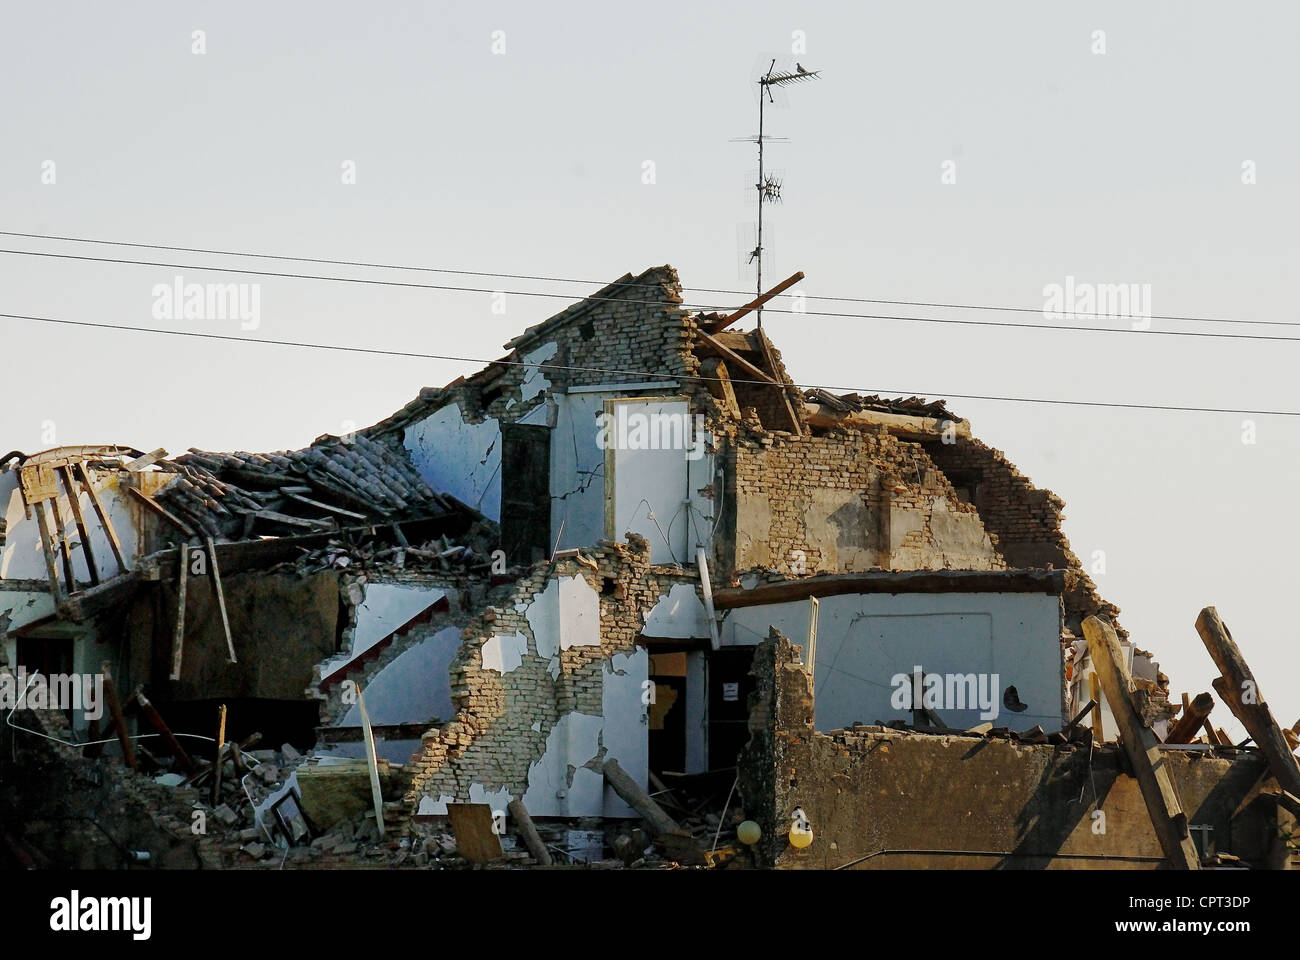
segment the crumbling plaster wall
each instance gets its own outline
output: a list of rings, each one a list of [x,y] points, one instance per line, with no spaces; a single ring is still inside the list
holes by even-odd
[[[883,433],[850,430],[809,436],[740,431],[728,454],[729,479],[734,491],[735,571],[764,567],[792,575],[865,571],[871,568],[1004,570],[1007,565],[986,532],[975,507],[962,503],[953,488],[920,446]]]
[[[1003,740],[914,734],[874,726],[821,734],[813,731],[814,702],[809,680],[795,648],[775,631],[756,650],[753,672],[757,682],[750,713],[751,740],[741,757],[740,783],[745,811],[764,831],[756,852],[762,865],[788,869],[828,869],[855,863],[854,869],[1159,868],[1164,861],[1136,780],[1125,773],[1119,749],[1082,744],[1022,745]],[[1191,825],[1210,824],[1216,850],[1258,865],[1278,862],[1277,806],[1258,795],[1275,788],[1259,755],[1246,752],[1230,758],[1178,750],[1161,752]],[[813,832],[813,843],[801,851],[787,842],[796,807],[801,810]],[[1104,831],[1097,830],[1096,810],[1104,812]]]
[[[631,811],[605,786],[597,764],[610,754],[643,785],[647,774],[648,727],[642,687],[648,676],[648,654],[636,644],[649,615],[676,584],[695,588],[695,577],[649,564],[649,543],[634,534],[627,544],[607,543],[591,553],[599,569],[569,558],[535,566],[501,605],[490,607],[470,623],[452,669],[453,698],[458,710],[453,721],[426,733],[420,752],[410,759],[414,774],[410,798],[420,801],[420,813],[439,814],[450,800],[481,800],[504,806],[511,798],[522,798],[533,816],[631,816]],[[683,615],[698,623],[696,607],[682,603]]]

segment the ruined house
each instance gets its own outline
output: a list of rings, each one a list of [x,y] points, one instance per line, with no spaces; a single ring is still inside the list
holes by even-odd
[[[1113,625],[1144,728],[1163,741],[1180,710],[1157,663],[1131,644],[1060,531],[1062,500],[1033,484],[941,402],[800,391],[762,330],[738,331],[754,305],[727,316],[686,310],[676,272],[667,265],[624,277],[509,341],[506,356],[348,437],[323,436],[304,450],[264,454],[81,447],[7,456],[0,477],[0,616],[7,676],[107,675],[116,720],[30,700],[18,705],[0,819],[13,857],[56,864],[101,839],[86,821],[138,806],[153,812],[116,821],[116,849],[150,848],[163,865],[245,866],[269,855],[377,855],[411,867],[446,862],[427,830],[454,826],[460,860],[471,859],[471,811],[490,813],[489,850],[521,862],[601,860],[610,848],[626,862],[788,867],[1160,865],[1168,860],[1117,735],[1116,707],[1098,693],[1084,622]],[[1200,860],[1263,866],[1290,863],[1293,821],[1259,752],[1183,741],[1175,775]],[[194,834],[193,811],[212,812],[217,830]],[[83,781],[52,799],[51,778]],[[1097,809],[1109,814],[1109,833],[1094,830]]]

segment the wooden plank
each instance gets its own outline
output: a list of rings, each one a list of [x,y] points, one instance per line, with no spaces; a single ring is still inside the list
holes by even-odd
[[[218,564],[215,544],[212,537],[207,537],[206,541],[209,572],[212,579],[229,654],[229,662],[233,664],[237,662],[228,616]]]
[[[1300,767],[1264,698],[1257,681],[1228,630],[1213,607],[1205,607],[1196,620],[1196,628],[1221,674],[1221,681],[1214,681],[1214,686],[1234,714],[1241,722],[1267,760],[1271,771],[1282,789],[1300,797]]]
[[[1182,714],[1170,728],[1164,742],[1176,744],[1190,743],[1198,733],[1212,710],[1215,702],[1211,694],[1203,692],[1185,705]]]
[[[225,745],[225,735],[227,712],[226,704],[220,704],[218,710],[218,725],[214,756],[214,765],[212,769],[212,780],[210,792],[210,804],[214,807],[220,803],[220,788],[222,776],[223,756],[223,749]]]
[[[102,503],[86,469],[84,463],[78,461],[75,466],[79,476],[84,486],[107,537],[120,569],[125,572],[130,569],[126,561],[121,544],[110,518]]]
[[[713,369],[713,375],[721,396],[723,407],[730,415],[737,419],[741,418],[741,411],[724,360],[718,359]]]
[[[294,492],[290,492],[285,488],[281,488],[280,492],[290,499],[324,511],[360,521],[364,521],[368,519],[367,515],[352,511],[315,500]]]
[[[116,689],[111,676],[111,668],[109,662],[105,661],[101,665],[101,672],[103,676],[103,695],[109,709],[123,755],[123,764],[133,770],[136,766],[135,754],[128,732],[121,704],[118,699]]]
[[[166,509],[152,497],[133,486],[127,486],[126,489],[156,515],[173,525],[188,537],[196,536],[192,527]]]
[[[43,501],[38,501],[33,504],[38,523],[40,539],[53,601],[57,607],[63,604],[64,593],[59,580],[58,571],[50,541],[51,535]]]
[[[532,820],[521,799],[514,799],[508,804],[507,809],[515,824],[516,830],[530,853],[539,866],[551,866],[553,861]]]
[[[697,336],[707,345],[731,363],[745,372],[751,377],[763,383],[778,386],[777,381],[767,373],[743,358],[729,348],[725,346],[703,331],[697,331]]]
[[[361,723],[364,733],[373,804],[376,820],[377,837],[382,841],[385,834],[382,793],[380,784],[375,743],[366,707],[362,688],[357,686],[357,695]]]
[[[795,435],[803,435],[803,428],[800,420],[789,398],[787,389],[783,384],[778,387],[784,408],[791,423],[792,431]],[[778,366],[770,342],[763,331],[760,329],[755,332],[765,362],[775,378],[777,374]]]
[[[57,488],[55,494],[49,501],[53,518],[57,541],[59,545],[65,580],[69,594],[76,591],[76,581],[73,570],[71,548],[67,536],[66,527],[58,499]]]
[[[167,451],[161,447],[149,453],[141,456],[125,464],[125,470],[134,473],[142,471],[148,467],[167,457]]]
[[[1216,731],[1208,718],[1203,721],[1203,731],[1209,744],[1213,746],[1221,746],[1225,745],[1225,741],[1221,739],[1219,733]]]
[[[176,681],[180,679],[183,654],[188,571],[190,563],[189,558],[189,545],[183,542],[179,548],[177,599],[177,611],[175,619],[170,679]]]
[[[1138,783],[1158,840],[1170,867],[1180,870],[1200,870],[1199,857],[1188,829],[1187,818],[1182,809],[1154,732],[1144,724],[1132,698],[1133,687],[1118,638],[1112,626],[1094,615],[1083,620],[1083,628],[1091,657]]]
[[[101,582],[94,556],[91,541],[80,502],[79,494],[71,467],[66,465],[59,469],[79,535],[84,557],[92,585],[97,585]]]
[[[472,863],[485,864],[501,858],[503,854],[499,836],[496,831],[493,813],[489,804],[481,803],[448,803],[447,808],[451,826],[456,842],[456,852]]]
[[[766,303],[803,279],[805,275],[801,270],[768,291],[743,306],[733,313],[714,324],[712,330],[714,332],[720,331]]]

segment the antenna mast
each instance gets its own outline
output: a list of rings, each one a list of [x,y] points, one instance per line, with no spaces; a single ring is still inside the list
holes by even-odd
[[[781,181],[774,177],[766,177],[764,173],[764,109],[767,102],[774,102],[771,92],[772,87],[818,78],[821,71],[808,71],[796,62],[794,71],[775,71],[776,58],[773,58],[766,73],[756,81],[760,84],[759,107],[759,132],[756,140],[758,148],[758,181],[755,185],[758,196],[757,244],[750,257],[757,265],[756,298],[762,298],[763,205],[767,203],[781,201]],[[762,306],[757,307],[756,320],[759,330],[762,325]]]

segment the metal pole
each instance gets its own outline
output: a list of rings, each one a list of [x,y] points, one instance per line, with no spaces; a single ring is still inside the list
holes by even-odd
[[[758,151],[759,167],[756,188],[758,199],[758,219],[756,255],[757,263],[756,298],[762,296],[762,238],[764,195],[763,190],[764,176],[763,151],[764,145],[764,115],[765,97],[768,96],[766,77],[770,75],[775,63],[773,58],[766,76],[760,82],[760,120],[758,142]],[[756,310],[756,323],[759,330],[762,325],[762,305]]]

